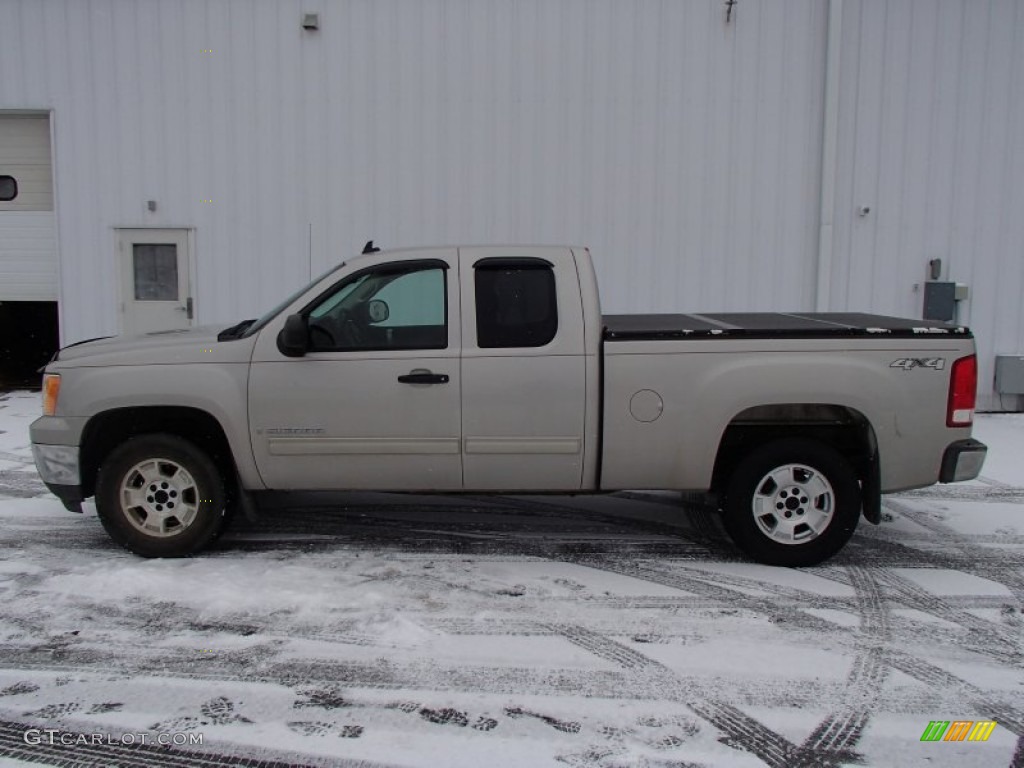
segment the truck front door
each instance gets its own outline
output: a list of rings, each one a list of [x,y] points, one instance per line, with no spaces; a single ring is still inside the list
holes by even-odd
[[[466,490],[580,490],[582,481],[586,394],[586,367],[579,282],[570,248],[459,248],[462,296],[462,340],[463,476]]]
[[[430,252],[431,258],[398,260],[374,264],[350,273],[300,311],[309,325],[309,350],[303,357],[286,357],[276,347],[276,332],[269,326],[258,341],[251,366],[249,389],[251,439],[256,461],[264,482],[272,489],[317,489],[454,490],[462,488],[458,300],[458,264],[455,250]]]

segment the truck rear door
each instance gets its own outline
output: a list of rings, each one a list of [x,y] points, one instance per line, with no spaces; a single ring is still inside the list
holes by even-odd
[[[579,490],[582,483],[586,395],[586,370],[580,290],[572,250],[565,248],[480,247],[459,249],[463,348],[461,363],[462,393],[463,485],[468,490]]]

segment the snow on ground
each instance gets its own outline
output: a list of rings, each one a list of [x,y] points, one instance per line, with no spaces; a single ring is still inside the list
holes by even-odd
[[[975,434],[992,447],[982,480],[888,497],[883,526],[863,524],[847,549],[821,568],[777,569],[744,562],[722,534],[713,513],[668,494],[628,494],[592,499],[561,497],[416,497],[375,494],[315,495],[232,530],[211,552],[194,559],[146,562],[110,543],[92,511],[70,514],[44,490],[32,468],[27,430],[38,411],[38,394],[0,394],[0,764],[207,765],[249,759],[284,765],[413,766],[578,766],[1023,765],[1024,723],[1024,416],[980,416]],[[929,720],[988,720],[999,724],[985,743],[920,742]],[[202,745],[153,746],[159,738],[202,739]]]

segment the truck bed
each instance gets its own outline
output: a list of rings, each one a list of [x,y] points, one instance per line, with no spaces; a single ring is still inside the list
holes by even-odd
[[[923,335],[951,335],[972,339],[972,333],[965,327],[935,321],[901,318],[861,313],[757,313],[606,315],[602,316],[604,339],[610,341],[685,339],[732,337],[753,338],[797,338],[878,336],[911,338]]]

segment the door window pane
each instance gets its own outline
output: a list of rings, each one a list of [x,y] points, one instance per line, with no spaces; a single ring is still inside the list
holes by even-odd
[[[0,175],[0,202],[6,202],[14,200],[17,196],[18,192],[18,188],[17,183],[14,177],[7,175]]]
[[[387,318],[376,323],[377,327],[443,326],[445,321],[444,290],[444,271],[440,269],[428,269],[404,274],[394,280],[381,289],[374,297],[388,303],[389,313]]]
[[[447,348],[447,315],[445,269],[442,262],[432,261],[428,263],[390,264],[353,275],[338,285],[308,312],[311,350],[318,351],[393,350],[442,349]]]
[[[524,259],[521,265],[510,261],[493,266],[477,265],[475,276],[477,343],[480,348],[537,347],[547,345],[555,336],[558,324],[554,274],[550,265],[530,263]]]
[[[175,244],[133,244],[134,295],[136,300],[145,301],[178,301],[177,247]]]

